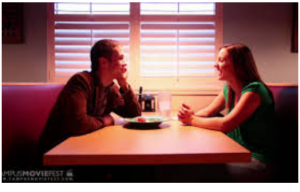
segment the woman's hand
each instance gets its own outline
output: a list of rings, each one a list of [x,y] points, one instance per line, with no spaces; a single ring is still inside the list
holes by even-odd
[[[178,113],[178,120],[187,125],[191,125],[191,122],[194,115],[194,111],[192,110],[191,109],[188,105],[184,104],[183,103]]]

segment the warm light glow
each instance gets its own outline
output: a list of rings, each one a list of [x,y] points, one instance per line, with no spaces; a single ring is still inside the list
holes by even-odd
[[[55,30],[55,78],[59,80],[68,78],[75,73],[84,70],[90,70],[90,50],[92,45],[99,40],[104,39],[113,39],[119,41],[123,47],[125,56],[128,64],[127,68],[130,75],[128,80],[134,89],[143,86],[149,89],[181,89],[185,87],[188,89],[200,89],[204,87],[218,87],[214,72],[215,55],[217,42],[216,33],[217,17],[213,16],[217,14],[216,3],[202,3],[198,2],[188,3],[184,2],[176,3],[172,2],[162,3],[153,2],[149,3],[132,4],[128,3],[78,3],[64,2],[62,3],[55,3],[54,10]],[[105,18],[100,15],[105,13]],[[68,16],[72,13],[72,17]]]

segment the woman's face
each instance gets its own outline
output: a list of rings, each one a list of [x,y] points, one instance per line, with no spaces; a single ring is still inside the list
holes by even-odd
[[[228,52],[225,48],[223,48],[219,51],[216,63],[214,66],[216,68],[218,79],[221,80],[227,81],[231,79],[235,76],[235,72],[233,64]]]

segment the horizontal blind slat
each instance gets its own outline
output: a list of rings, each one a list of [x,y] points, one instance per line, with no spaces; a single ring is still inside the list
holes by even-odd
[[[171,45],[175,46],[176,44],[176,42],[174,41],[162,41],[164,42],[160,41],[156,40],[157,41],[141,42],[142,47],[143,46],[149,46],[153,45],[153,46],[157,45],[166,46],[173,46]]]
[[[213,15],[141,15],[141,21],[144,22],[182,22],[195,22],[208,21],[212,22],[215,21],[215,16]]]
[[[195,53],[215,53],[215,50],[213,49],[214,50],[210,49],[197,49],[193,48],[189,49],[188,48],[186,49],[181,49],[179,54]]]
[[[145,69],[149,70],[163,68],[161,69],[173,68],[171,67],[176,66],[176,64],[172,65],[172,63],[171,62],[167,63],[169,62],[161,62],[156,65],[153,65],[143,64],[143,69]],[[209,64],[203,65],[205,64],[196,65],[196,64],[194,65],[190,65],[180,66],[179,68],[180,70],[191,69],[196,69],[194,70],[198,69],[200,70],[205,69],[212,69],[213,65]]]
[[[170,37],[176,38],[177,36],[178,35],[174,32],[175,33],[168,33],[170,34],[164,33],[143,33],[142,31],[141,36],[141,38],[172,38]],[[208,37],[213,38],[215,37],[215,34],[180,34],[179,37],[182,38],[210,38]]]
[[[56,64],[56,68],[69,69],[80,69],[85,68],[89,69],[90,68],[90,64]]]
[[[56,77],[61,78],[63,78],[70,77],[76,73],[83,71],[89,71],[89,68],[77,69],[57,69],[57,67],[55,71],[56,73]]]
[[[66,61],[89,61],[90,58],[87,56],[79,56],[75,57],[75,56],[74,57],[62,56],[55,56],[55,60]],[[76,55],[77,54],[73,54],[75,55]]]
[[[142,56],[141,59],[142,62],[149,61],[155,61],[159,62],[170,61],[176,61],[177,59],[177,57],[146,57]]]
[[[55,41],[55,45],[66,45],[81,46],[91,46],[91,41],[75,41],[77,42],[69,41]]]
[[[116,30],[125,29],[129,29],[129,24],[74,24],[70,23],[66,24],[59,23],[55,25],[56,30],[57,29],[101,29]]]
[[[59,45],[55,46],[55,52],[58,53],[83,53],[90,54],[90,48],[91,50],[90,46],[86,47],[71,46],[67,45]],[[129,48],[128,45],[126,48],[125,45],[123,49],[125,55],[127,54],[128,56],[129,52]]]
[[[157,45],[168,46],[177,45],[174,39],[174,41],[162,41],[156,40],[154,41],[141,42],[142,45],[145,46],[153,46]],[[180,42],[179,45],[184,46],[193,45],[210,46],[214,46],[215,44],[215,42],[205,41],[201,42]]]
[[[91,40],[86,40],[82,39],[82,40],[77,38],[76,40],[67,39],[63,39],[55,40],[55,45],[65,45],[82,46],[86,46],[90,45],[90,46],[92,45],[99,40],[101,39],[94,39],[94,38]],[[129,45],[129,41],[119,41],[119,44],[123,46]]]
[[[213,24],[166,24],[162,23],[150,24],[146,24],[142,23],[141,25],[141,29],[144,30],[155,30],[153,29],[160,30],[170,30],[185,29],[192,30],[209,29],[215,29],[215,25]]]
[[[189,70],[193,72],[194,73],[186,72],[187,73],[183,72],[178,74],[175,70],[169,69],[159,69],[157,70],[151,70],[153,71],[144,70],[140,71],[142,72],[142,77],[150,77],[154,78],[169,77],[178,77],[189,78],[193,77],[202,78],[212,78],[216,75],[212,72],[211,73],[205,72],[197,72],[199,71],[194,72],[194,70]]]
[[[100,38],[129,38],[129,31],[125,32],[121,31],[122,32],[117,32],[120,30],[103,30],[99,31],[93,30],[84,30],[80,31],[76,30],[55,30],[55,37],[59,37],[63,38],[64,37],[69,38],[67,37],[80,38],[87,38],[93,36],[91,37]]]
[[[177,53],[176,50],[171,50],[173,49],[167,50],[162,50],[164,49],[160,50],[159,49],[159,53],[164,54],[176,54]],[[142,53],[145,54],[157,54],[158,52],[158,50],[143,50]]]
[[[88,54],[90,51],[90,46],[82,47],[76,46],[72,46],[66,45],[68,46],[62,45],[64,46],[56,45],[55,48],[55,52],[58,53],[84,53]]]
[[[94,33],[93,36],[95,38],[104,38],[108,39],[117,38],[128,38],[129,40],[129,33],[113,33],[109,34],[103,33]]]
[[[70,21],[81,22],[85,22],[89,21],[89,22],[93,21],[102,22],[123,22],[131,20],[129,15],[81,15],[69,14],[67,15],[55,15],[55,21]]]

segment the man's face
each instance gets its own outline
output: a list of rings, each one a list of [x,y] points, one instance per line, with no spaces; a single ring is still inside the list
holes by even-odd
[[[109,68],[109,72],[111,73],[114,78],[121,78],[123,75],[127,70],[127,65],[125,61],[125,58],[122,47],[121,46],[117,46],[119,47],[116,47],[112,55],[111,60],[111,61],[108,68]]]

